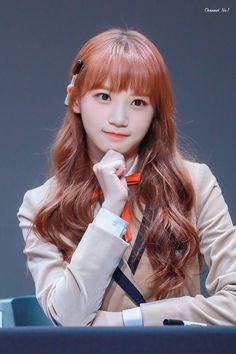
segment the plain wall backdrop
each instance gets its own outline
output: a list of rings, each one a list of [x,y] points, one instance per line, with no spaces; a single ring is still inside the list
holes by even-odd
[[[0,259],[0,297],[6,297],[34,293],[34,286],[31,277],[27,272],[23,255],[23,240],[16,214],[26,191],[40,185],[47,177],[48,162],[50,146],[61,123],[65,113],[64,103],[69,69],[75,54],[90,37],[111,27],[130,27],[142,31],[155,43],[164,57],[170,72],[175,98],[177,126],[185,148],[197,154],[200,161],[207,163],[217,178],[229,207],[232,218],[236,222],[235,153],[236,144],[235,135],[235,90],[236,80],[235,73],[236,51],[235,47],[236,11],[235,1],[181,0],[139,0],[133,1],[93,0],[43,0],[39,1],[31,0],[1,1],[0,24],[0,71],[1,101],[0,109],[1,123],[1,173],[0,196],[1,200],[0,223],[1,250]],[[220,12],[207,12],[208,10],[220,8]]]

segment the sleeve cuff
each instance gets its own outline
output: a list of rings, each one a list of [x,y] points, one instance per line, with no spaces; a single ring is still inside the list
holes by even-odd
[[[124,324],[125,327],[132,326],[143,326],[143,322],[142,315],[140,307],[135,307],[137,308],[133,308],[125,310],[122,311],[122,315]]]
[[[117,215],[104,208],[100,208],[100,209],[93,221],[93,224],[104,230],[113,234],[117,237],[121,237],[125,234],[128,223]]]

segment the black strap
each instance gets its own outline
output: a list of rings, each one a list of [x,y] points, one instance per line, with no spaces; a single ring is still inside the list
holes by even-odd
[[[146,233],[151,221],[151,211],[152,211],[150,207],[146,205],[143,216],[141,224],[131,253],[128,260],[128,264],[133,274],[134,274],[137,268],[141,258],[145,249],[145,244],[144,244]]]
[[[138,307],[141,303],[145,303],[146,302],[144,298],[137,288],[130,281],[120,269],[118,266],[113,274],[113,278],[117,283],[128,295],[136,304]]]

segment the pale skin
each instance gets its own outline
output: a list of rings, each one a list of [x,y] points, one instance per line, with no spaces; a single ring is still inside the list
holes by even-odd
[[[104,195],[104,202],[102,207],[120,216],[128,198],[128,189],[125,176],[132,165],[138,151],[138,147],[146,134],[149,128],[153,118],[154,110],[149,98],[145,96],[136,96],[131,90],[114,93],[109,90],[109,84],[106,82],[106,87],[102,87],[88,92],[78,101],[74,104],[74,112],[81,114],[82,121],[86,134],[89,157],[93,163],[93,170],[97,178]],[[95,326],[123,326],[122,313],[116,312],[98,311],[92,325]],[[112,136],[106,132],[121,134],[126,135],[122,137]],[[116,208],[118,204],[121,208]]]

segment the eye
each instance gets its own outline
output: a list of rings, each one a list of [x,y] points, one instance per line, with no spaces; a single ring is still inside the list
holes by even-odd
[[[136,99],[133,101],[135,104],[135,106],[139,106],[137,107],[141,106],[145,106],[146,104],[146,102],[144,100],[140,99]]]
[[[104,93],[100,93],[96,94],[96,97],[101,98],[101,100],[106,101],[108,100],[110,96],[108,94]]]

